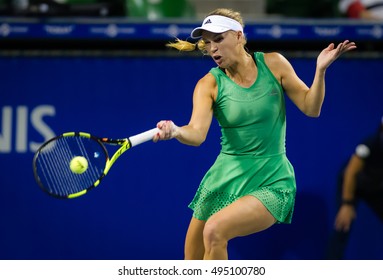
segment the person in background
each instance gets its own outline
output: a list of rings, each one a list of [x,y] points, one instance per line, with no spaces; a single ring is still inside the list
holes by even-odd
[[[358,201],[363,200],[376,214],[383,223],[383,116],[382,118],[379,127],[375,133],[359,143],[350,159],[341,173],[338,188],[337,200],[339,209],[335,219],[334,228],[330,238],[327,254],[327,259],[343,259],[345,250],[346,249],[353,221],[357,218],[356,211]]]
[[[349,18],[361,19],[378,20],[383,20],[383,0],[340,0],[339,5],[339,9],[340,13]]]

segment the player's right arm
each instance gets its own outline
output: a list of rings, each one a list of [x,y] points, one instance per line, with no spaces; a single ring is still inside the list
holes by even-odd
[[[186,145],[197,146],[201,145],[205,140],[213,118],[213,106],[217,93],[217,86],[215,78],[212,74],[209,73],[199,80],[195,87],[193,95],[193,108],[190,120],[188,124],[180,127],[176,126],[172,121],[161,121],[156,125],[160,130],[159,134],[154,137],[154,141],[161,140],[166,140],[174,138]]]

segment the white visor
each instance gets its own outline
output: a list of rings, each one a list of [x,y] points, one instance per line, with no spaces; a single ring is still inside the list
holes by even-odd
[[[241,24],[237,21],[233,19],[223,16],[216,15],[212,15],[205,18],[201,27],[195,28],[191,33],[191,37],[194,39],[202,37],[202,33],[205,29],[205,31],[209,31],[215,33],[221,33],[225,32],[229,30],[238,31],[242,31],[243,33],[243,28]]]

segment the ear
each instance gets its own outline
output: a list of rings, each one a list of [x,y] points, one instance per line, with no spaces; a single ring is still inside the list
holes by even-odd
[[[243,35],[242,31],[237,31],[237,39],[240,40]]]
[[[236,33],[236,37],[239,44],[243,45],[245,41],[245,39],[244,35],[242,31],[239,31]]]

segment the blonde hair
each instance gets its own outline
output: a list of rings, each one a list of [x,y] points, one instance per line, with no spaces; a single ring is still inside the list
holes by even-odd
[[[188,41],[184,40],[181,40],[177,38],[175,42],[172,42],[165,45],[168,47],[174,48],[180,51],[193,51],[197,49],[198,48],[202,53],[206,54],[205,45],[205,41],[204,43],[203,39],[199,39],[196,43],[192,43]],[[209,13],[207,16],[216,15],[224,16],[235,20],[239,22],[242,26],[244,29],[244,23],[242,17],[240,13],[231,9],[223,8],[219,8]],[[246,37],[245,39],[245,45],[246,43]]]

